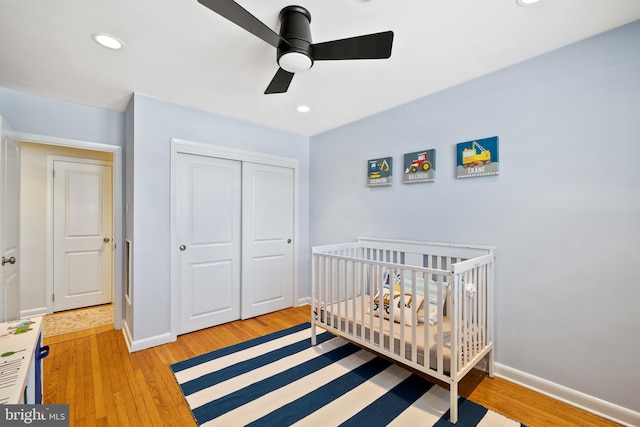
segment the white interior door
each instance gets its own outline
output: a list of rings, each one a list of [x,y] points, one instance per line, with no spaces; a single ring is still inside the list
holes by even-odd
[[[243,166],[243,236],[242,259],[243,264],[242,277],[242,318],[244,319],[293,306],[293,235],[294,227],[293,220],[294,202],[293,169],[289,168],[245,162]]]
[[[55,160],[54,164],[53,199],[53,268],[53,311],[60,311],[112,302],[113,241],[112,200],[112,169],[111,165]]]
[[[0,118],[0,248],[0,255],[2,259],[0,278],[0,322],[12,321],[20,318],[19,253],[19,187],[19,143],[9,138],[6,134],[9,126]]]
[[[241,162],[210,157],[179,153],[177,158],[176,195],[176,219],[178,231],[180,275],[181,311],[181,334],[223,323],[240,318],[241,230]]]

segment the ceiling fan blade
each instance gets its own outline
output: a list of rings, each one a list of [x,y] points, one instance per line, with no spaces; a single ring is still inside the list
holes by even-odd
[[[312,45],[314,60],[334,60],[357,59],[385,59],[391,56],[392,45],[394,33],[391,31],[384,32],[349,38],[320,43]]]
[[[268,43],[277,48],[280,43],[290,44],[279,35],[234,1],[232,0],[198,0],[199,3],[251,33]]]
[[[283,93],[287,92],[289,86],[295,73],[288,72],[281,68],[279,68],[264,93],[267,94],[279,93]]]

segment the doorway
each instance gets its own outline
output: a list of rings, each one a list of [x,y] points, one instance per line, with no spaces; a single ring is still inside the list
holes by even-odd
[[[289,307],[297,300],[297,259],[295,250],[297,230],[297,160],[173,139],[172,147],[172,336],[242,318],[246,318]]]
[[[99,238],[103,246],[96,251],[104,253],[105,243],[109,243],[107,274],[109,286],[105,292],[108,298],[97,303],[109,302],[113,303],[113,324],[116,329],[122,329],[122,312],[123,308],[121,243],[122,239],[122,183],[121,176],[122,166],[121,147],[35,135],[15,133],[14,137],[21,141],[21,190],[20,216],[21,220],[21,274],[20,309],[22,317],[38,316],[79,306],[83,307],[95,303],[84,301],[75,306],[54,306],[54,294],[53,277],[55,272],[53,251],[54,241],[54,223],[52,189],[52,182],[48,179],[52,171],[48,164],[51,158],[70,159],[72,163],[82,163],[108,165],[107,175],[101,176],[110,184],[106,190],[110,201],[106,221],[109,225],[108,236],[102,234]],[[95,177],[83,181],[80,187],[87,187],[87,183],[95,183],[100,179]],[[83,293],[72,288],[65,293],[79,295]],[[76,275],[75,282],[83,281],[82,277]],[[109,242],[104,242],[104,238],[109,238]],[[85,258],[90,251],[85,251]],[[82,227],[87,228],[86,222]]]

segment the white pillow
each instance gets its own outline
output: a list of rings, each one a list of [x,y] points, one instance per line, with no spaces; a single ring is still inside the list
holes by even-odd
[[[429,325],[436,325],[438,318],[438,283],[433,280],[429,280],[428,295]],[[412,274],[409,272],[405,272],[403,279],[404,289],[410,293],[412,288]],[[424,277],[416,277],[416,292],[424,297]],[[443,308],[447,292],[448,286],[448,282],[442,282],[442,294],[441,305]],[[425,318],[424,307],[419,307],[421,308],[418,314],[418,318],[420,322],[424,322]],[[397,277],[398,277],[395,288],[399,289],[400,277],[398,273]]]
[[[438,288],[438,283],[433,280],[429,280],[428,296],[429,324],[433,325],[437,324],[438,316],[438,302],[437,298]],[[400,272],[395,272],[393,276],[393,286],[398,295],[403,283],[406,295],[411,296],[412,288],[412,273],[406,270],[402,278]],[[425,319],[425,312],[423,304],[424,300],[424,277],[416,276],[416,292],[422,301],[418,307],[418,323],[424,323]],[[389,269],[384,268],[383,271],[383,286],[389,289]],[[442,282],[442,306],[443,308],[447,292],[448,286],[448,282]],[[409,309],[409,316],[411,312]]]
[[[382,299],[377,291],[373,299],[371,308],[375,316],[383,315],[384,319],[389,319],[391,315],[391,304],[393,304],[393,320],[398,323],[402,323],[402,314],[404,311],[404,324],[412,326],[412,308],[415,303],[420,311],[424,302],[424,294],[419,294],[414,298],[411,293],[404,293],[404,304],[402,304],[402,298],[401,291],[397,289],[392,290],[387,287],[383,287],[382,292]]]

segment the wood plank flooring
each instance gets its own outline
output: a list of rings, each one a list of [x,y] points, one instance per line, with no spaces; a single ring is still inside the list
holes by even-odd
[[[50,354],[44,361],[44,403],[70,403],[71,426],[196,426],[195,422],[170,369],[172,363],[299,324],[309,320],[309,306],[288,309],[247,320],[234,322],[180,336],[176,342],[133,353],[128,352],[121,331],[116,331],[108,326],[46,338],[44,344],[50,346]],[[564,426],[615,426],[616,424],[498,378],[491,379],[481,372],[473,370],[460,385],[461,394],[473,401],[533,427]]]

